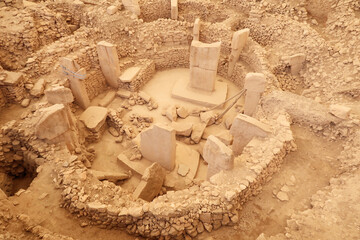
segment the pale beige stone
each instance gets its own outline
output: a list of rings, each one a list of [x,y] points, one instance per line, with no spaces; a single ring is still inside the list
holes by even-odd
[[[195,88],[210,92],[214,90],[216,78],[218,64],[220,56],[220,52],[221,42],[218,42],[210,44],[203,43],[197,40],[193,40],[190,49],[190,87]]]
[[[138,16],[140,15],[140,7],[138,1],[139,0],[122,0],[122,4],[123,3],[125,9],[131,11],[133,13]]]
[[[104,171],[90,170],[91,174],[95,176],[98,180],[102,181],[103,180],[108,180],[108,181],[116,183],[118,181],[124,180],[129,178],[130,177],[129,173],[125,172],[120,173],[118,172],[110,172]]]
[[[207,124],[205,125],[209,126],[215,123],[217,115],[212,111],[207,111],[205,112],[201,112],[200,115],[200,120],[201,122]]]
[[[233,135],[233,143],[232,148],[235,155],[239,155],[242,151],[245,146],[255,137],[264,137],[268,136],[271,132],[271,128],[267,125],[261,122],[256,119],[251,117],[244,114],[238,114],[234,120],[229,132]]]
[[[181,106],[182,107],[177,108],[177,114],[179,117],[184,119],[189,116],[189,112],[188,111],[185,107]]]
[[[112,15],[116,13],[118,9],[116,6],[109,6],[107,9],[107,13],[110,15]]]
[[[94,131],[96,132],[100,130],[100,129],[105,123],[108,111],[107,108],[95,106],[91,106],[85,110],[80,116],[79,120],[84,123],[84,124],[89,130]]]
[[[212,136],[209,136],[205,144],[203,151],[203,156],[205,161],[208,162],[208,166],[207,179],[209,179],[215,174],[221,171],[222,170],[231,170],[234,166],[234,158],[233,151],[217,138],[215,136],[211,135]]]
[[[30,94],[35,97],[39,97],[44,94],[45,87],[46,83],[46,80],[42,78],[40,78],[34,85],[32,89],[30,90]]]
[[[148,129],[140,133],[140,150],[143,156],[147,159],[154,162],[158,162],[161,166],[168,170],[173,170],[175,166],[176,146],[175,130],[171,127],[163,124],[156,124]]]
[[[74,60],[69,58],[64,57],[60,59],[60,63],[64,69],[63,68],[63,72],[70,82],[70,87],[73,94],[75,98],[75,102],[81,107],[85,110],[89,105],[90,107],[90,101],[85,85],[83,81],[85,80],[86,76],[86,71],[85,69],[80,67]]]
[[[35,133],[38,138],[43,139],[51,140],[61,135],[70,130],[71,124],[67,115],[67,112],[63,104],[56,104],[46,108],[40,110],[41,117],[35,127]]]
[[[171,0],[171,19],[176,20],[178,19],[178,0]]]
[[[184,144],[180,143],[178,145],[177,143],[176,154],[176,161],[179,165],[180,167],[180,164],[187,166],[189,168],[189,172],[187,173],[186,177],[190,179],[194,179],[197,173],[199,167],[200,159],[200,154],[199,152],[194,150],[190,147]]]
[[[145,170],[152,165],[153,162],[150,161],[144,158],[141,158],[143,159],[137,161],[133,161],[129,160],[127,156],[124,154],[119,154],[117,158],[118,163],[122,164],[120,165],[124,165],[127,167],[131,170],[141,175],[143,175]]]
[[[193,125],[193,128],[191,136],[191,141],[192,139],[195,143],[199,143],[201,139],[205,129],[207,125],[203,123],[197,123]]]
[[[122,98],[123,98],[127,99],[131,97],[131,92],[123,89],[119,89],[116,93],[116,95]]]
[[[176,132],[176,135],[181,136],[189,137],[191,135],[193,124],[190,122],[173,122],[171,123],[171,127],[173,127]]]
[[[166,116],[169,120],[174,122],[175,121],[177,120],[177,110],[175,106],[170,106],[172,107],[167,108],[166,112]]]
[[[119,78],[120,81],[124,83],[129,83],[135,80],[141,69],[140,67],[132,67],[128,68],[123,72]]]
[[[116,46],[112,44],[105,41],[102,41],[97,44],[97,51],[101,68],[107,82],[110,86],[117,89],[118,87],[118,79],[120,75],[120,71],[118,54],[117,53]]]
[[[251,31],[247,28],[238,31],[233,33],[231,48],[231,53],[229,59],[228,76],[231,76],[233,72],[235,65],[239,58],[240,54],[246,43],[250,32]]]
[[[344,106],[336,104],[331,104],[329,108],[331,114],[337,117],[342,119],[346,119],[349,118],[349,115],[351,111],[351,108],[349,107]]]
[[[217,128],[213,128],[209,127],[211,128],[206,128],[202,137],[202,138],[206,140],[210,135],[213,135],[223,142],[223,143],[227,145],[231,145],[233,140],[233,136],[231,134],[229,130],[220,130]]]
[[[291,74],[295,75],[299,74],[300,70],[303,68],[306,58],[305,54],[296,54],[289,57],[289,63],[291,70]]]
[[[200,31],[200,18],[196,18],[194,23],[193,30],[193,40],[195,40],[199,41]]]
[[[261,95],[265,89],[266,85],[266,78],[264,74],[260,73],[248,73],[245,78],[245,81],[244,88],[246,91],[245,101],[244,108],[244,112],[246,115],[253,116],[253,115],[256,111]]]
[[[161,190],[162,186],[163,185],[166,173],[164,169],[156,162],[146,169],[143,176],[142,177],[141,181],[135,190],[133,194],[134,198],[142,198],[142,199],[147,201],[151,201],[158,195]]]
[[[107,106],[115,99],[116,93],[115,91],[109,91],[100,101],[98,105],[102,107],[106,107]]]
[[[149,95],[143,91],[139,91],[138,96],[147,103],[149,103],[151,99],[150,95]]]
[[[45,90],[45,95],[47,99],[47,101],[51,104],[68,104],[74,101],[74,97],[70,89],[63,86],[54,86],[49,89]]]

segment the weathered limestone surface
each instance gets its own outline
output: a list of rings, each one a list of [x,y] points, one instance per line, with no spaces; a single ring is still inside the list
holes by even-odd
[[[141,181],[135,190],[133,194],[134,198],[141,198],[147,201],[152,201],[159,193],[163,185],[166,173],[164,169],[156,162],[146,169],[141,179]]]
[[[63,86],[55,86],[51,88],[46,90],[45,91],[45,95],[47,99],[47,101],[51,104],[66,104],[70,103],[74,101],[74,98],[72,93],[70,89]]]
[[[250,29],[246,28],[238,31],[233,34],[231,46],[231,52],[229,60],[228,75],[229,76],[231,76],[233,72],[235,65],[239,58],[240,54],[246,43],[250,32]]]
[[[233,168],[234,166],[234,158],[233,151],[217,138],[212,135],[208,137],[203,150],[203,154],[204,160],[209,163],[208,164],[207,179],[209,179],[215,174],[221,171],[222,170],[229,170]]]
[[[34,84],[34,85],[30,92],[31,95],[35,97],[40,97],[44,92],[45,87],[46,83],[45,79],[41,78]]]
[[[193,40],[191,45],[190,52],[190,85],[191,87],[211,92],[214,91],[217,71],[218,64],[220,53],[221,42],[218,42],[210,44],[203,43],[199,41]]]
[[[291,74],[295,75],[299,74],[300,70],[303,68],[306,58],[305,54],[296,54],[289,57],[289,63],[291,70]]]
[[[85,69],[81,68],[80,67],[74,60],[66,57],[64,57],[60,59],[60,64],[65,68],[64,71],[65,76],[69,79],[70,83],[70,87],[75,98],[75,102],[81,107],[85,109],[90,105],[90,101],[83,79],[77,78],[81,76],[86,76],[86,72]]]
[[[233,135],[233,143],[232,148],[235,155],[239,155],[247,144],[255,137],[266,137],[272,131],[268,125],[262,123],[254,118],[248,116],[244,114],[238,114],[234,120],[229,132]]]
[[[171,19],[176,20],[178,19],[178,0],[171,0]]]
[[[196,18],[194,23],[193,32],[193,40],[199,41],[200,31],[200,18]]]
[[[99,180],[107,180],[115,183],[118,181],[127,179],[130,177],[129,173],[125,172],[108,172],[93,170],[89,171]]]
[[[99,131],[100,129],[105,123],[108,111],[107,108],[95,106],[92,106],[88,108],[80,115],[80,121],[82,121],[87,128],[92,131]]]
[[[175,166],[176,146],[175,130],[172,127],[161,124],[156,124],[148,129],[140,133],[140,150],[143,156],[147,159],[151,161],[159,163],[163,167],[168,170],[173,170]]]
[[[67,113],[63,104],[56,104],[47,108],[41,109],[41,117],[38,123],[36,124],[35,129],[36,136],[41,139],[51,140],[61,135],[66,132],[70,129],[70,123],[68,119]]]
[[[118,79],[120,75],[119,58],[116,50],[116,46],[112,44],[105,41],[102,41],[97,44],[97,51],[101,68],[107,82],[110,86],[117,89],[118,87]]]
[[[245,78],[245,81],[244,88],[246,91],[244,110],[244,113],[249,116],[253,116],[253,115],[256,111],[262,92],[265,90],[266,84],[266,78],[264,74],[260,73],[248,73]]]
[[[128,10],[137,15],[140,15],[140,7],[138,1],[139,0],[122,0],[122,2],[124,6],[125,9]]]
[[[120,81],[124,83],[129,83],[135,80],[141,69],[140,67],[130,67],[123,72],[119,78]]]

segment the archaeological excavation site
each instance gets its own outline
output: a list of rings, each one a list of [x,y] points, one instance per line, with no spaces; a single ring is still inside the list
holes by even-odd
[[[176,240],[266,240],[360,239],[360,0],[0,0],[0,240],[141,240],[145,239]]]

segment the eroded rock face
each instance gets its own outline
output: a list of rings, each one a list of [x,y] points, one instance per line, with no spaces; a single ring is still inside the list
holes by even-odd
[[[137,198],[141,198],[147,201],[151,201],[158,195],[161,190],[165,177],[166,173],[164,169],[157,163],[153,163],[150,167],[146,168],[139,184],[135,190],[133,194],[133,196]]]
[[[74,97],[70,89],[63,86],[56,86],[44,91],[47,99],[50,104],[66,104],[70,103],[74,101]]]

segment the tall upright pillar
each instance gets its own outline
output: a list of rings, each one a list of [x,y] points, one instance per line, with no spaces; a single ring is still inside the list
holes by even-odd
[[[244,113],[249,116],[253,116],[253,115],[256,111],[261,95],[264,92],[266,84],[266,78],[264,74],[260,73],[248,73],[245,78],[245,83],[244,88],[246,91],[244,110]]]
[[[117,89],[118,87],[118,79],[120,75],[120,71],[119,60],[118,55],[116,50],[116,46],[112,44],[105,41],[102,41],[97,44],[97,51],[101,68],[107,82],[110,86]]]
[[[220,56],[220,52],[221,42],[217,42],[209,44],[203,43],[199,41],[193,40],[191,45],[190,54],[190,87],[210,92],[214,91],[218,65],[219,60]]]
[[[193,40],[199,41],[200,29],[200,18],[196,18],[194,23],[193,30]]]
[[[178,0],[171,0],[171,19],[176,20],[178,19]]]
[[[84,68],[80,68],[80,66],[73,59],[65,57],[64,57],[60,59],[60,63],[63,71],[63,74],[69,79],[70,83],[70,87],[73,94],[75,98],[75,102],[81,107],[85,110],[90,104],[90,100],[87,93],[85,85],[83,81],[85,80],[86,76],[86,71]]]
[[[229,59],[228,76],[231,76],[233,72],[235,65],[238,60],[240,56],[240,54],[246,43],[250,32],[251,31],[247,28],[245,28],[234,33],[232,39],[231,49],[231,53]]]

